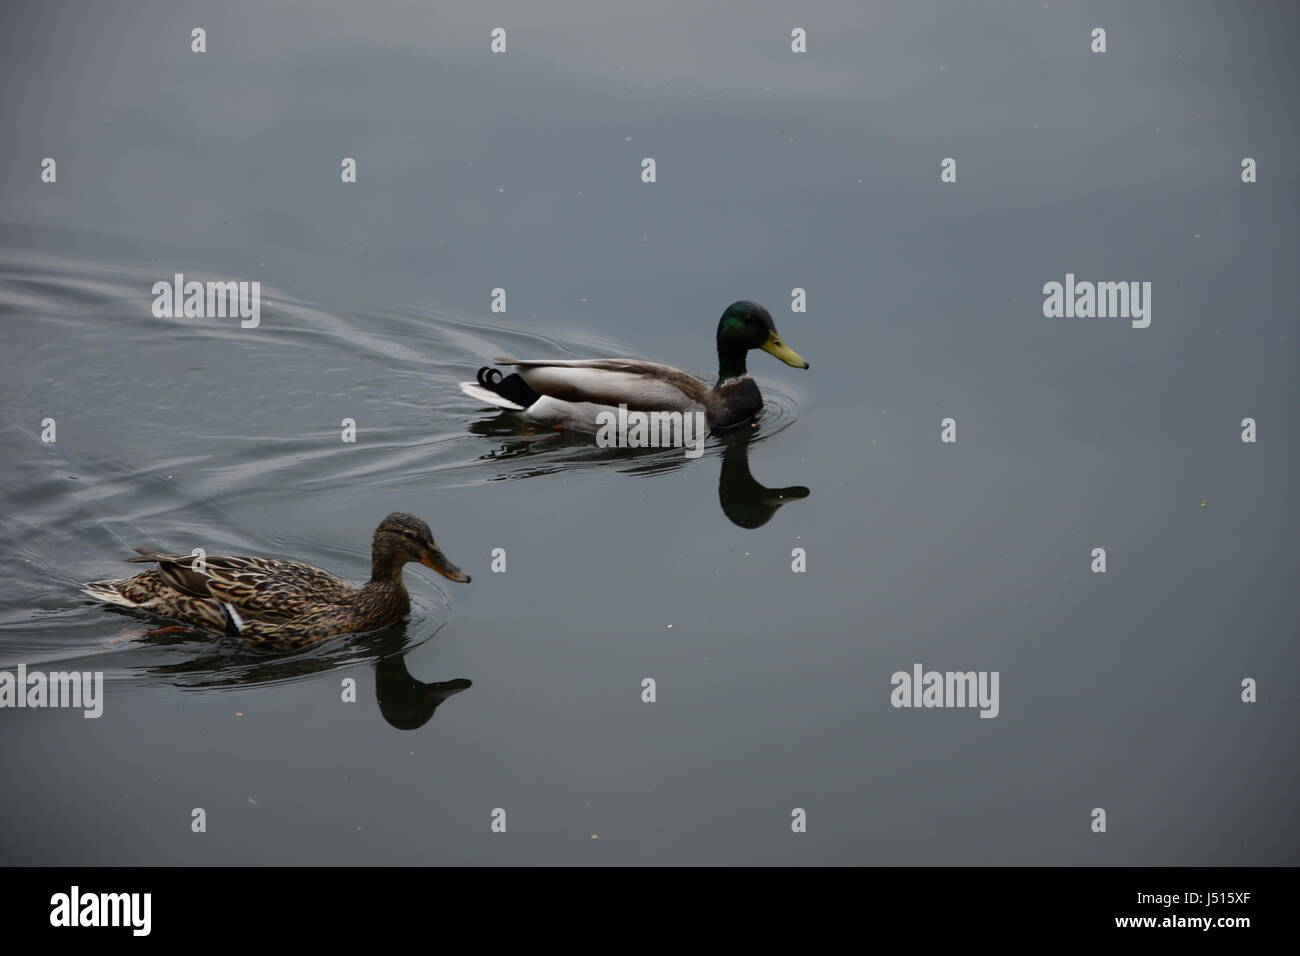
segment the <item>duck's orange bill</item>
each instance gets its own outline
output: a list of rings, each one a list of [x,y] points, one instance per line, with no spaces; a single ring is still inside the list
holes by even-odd
[[[461,583],[467,583],[471,582],[471,577],[453,564],[440,554],[435,554],[433,558],[426,557],[420,558],[420,563],[436,571],[447,579]]]

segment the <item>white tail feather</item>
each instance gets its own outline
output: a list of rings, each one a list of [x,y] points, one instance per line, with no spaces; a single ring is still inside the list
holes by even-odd
[[[524,407],[473,382],[459,382],[459,386],[463,392],[472,397],[496,406],[511,410],[522,411]]]
[[[132,600],[126,597],[116,590],[113,582],[93,582],[85,585],[82,590],[86,594],[91,597],[102,601],[106,603],[128,607],[140,607],[149,606]]]

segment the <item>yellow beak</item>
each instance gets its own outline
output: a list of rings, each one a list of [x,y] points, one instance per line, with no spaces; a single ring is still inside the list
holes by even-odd
[[[810,368],[810,364],[796,352],[784,344],[777,332],[773,330],[766,341],[761,347],[762,350],[771,354],[786,364],[798,368],[806,369]]]

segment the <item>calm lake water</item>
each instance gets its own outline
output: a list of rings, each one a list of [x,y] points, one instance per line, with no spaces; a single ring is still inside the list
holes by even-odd
[[[1292,864],[1300,862],[1296,747],[1300,540],[1297,356],[1297,15],[1289,5],[1117,4],[1086,11],[1049,4],[660,4],[617,12],[595,4],[227,4],[11,4],[0,17],[0,326],[1,330],[0,668],[103,672],[105,713],[0,709],[0,864]],[[396,628],[273,658],[193,635],[144,636],[164,622],[90,602],[79,583],[128,573],[132,546],[294,557],[364,581],[373,526],[393,509],[419,514],[473,583],[459,586],[410,566],[411,619]],[[711,377],[717,316],[742,297],[763,302],[810,371],[751,356],[767,405],[760,424],[688,460],[677,450],[619,451],[525,427],[457,391],[491,357],[643,356]],[[152,284],[173,277],[262,282],[261,321],[154,318]],[[891,707],[891,674],[925,669],[999,672],[999,713]],[[1042,286],[1066,278],[1152,283],[1152,321],[1044,318]],[[790,52],[792,28],[808,29],[808,53]],[[1105,55],[1087,49],[1097,25],[1109,30]],[[489,52],[491,28],[507,30],[507,53]],[[957,158],[957,183],[939,182],[943,158]],[[1258,160],[1258,183],[1240,182],[1245,156]],[[357,159],[357,183],[340,182],[342,158]],[[1242,418],[1258,421],[1259,441],[1240,441]],[[193,808],[207,811],[207,833],[190,832]],[[57,160],[57,182],[41,182],[42,158]],[[208,52],[191,53],[191,29],[202,26]],[[1090,572],[1095,547],[1107,549],[1106,574]],[[1243,679],[1258,681],[1258,702],[1241,702]]]

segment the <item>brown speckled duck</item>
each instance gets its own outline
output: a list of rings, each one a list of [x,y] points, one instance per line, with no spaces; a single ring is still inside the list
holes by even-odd
[[[377,528],[372,538],[372,575],[368,582],[358,588],[319,568],[299,562],[253,557],[176,555],[143,549],[129,562],[155,562],[157,567],[122,580],[90,582],[83,587],[86,594],[105,602],[139,609],[204,630],[237,638],[256,650],[293,651],[335,635],[376,630],[396,623],[410,611],[410,600],[402,580],[405,563],[416,561],[456,582],[469,582],[471,578],[448,560],[435,543],[426,523],[413,515],[397,512],[388,515]]]

